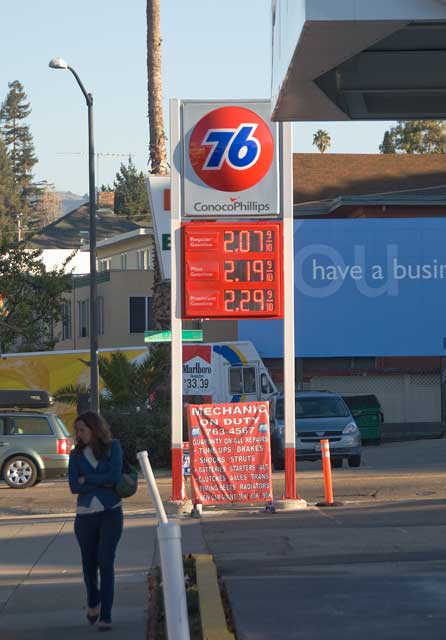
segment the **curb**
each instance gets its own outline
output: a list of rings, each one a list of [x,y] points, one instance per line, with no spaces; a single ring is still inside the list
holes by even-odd
[[[219,587],[216,567],[211,554],[192,554],[195,561],[200,613],[203,638],[207,640],[234,640],[234,635],[228,630]]]
[[[15,515],[0,516],[0,524],[9,522],[7,521],[28,520],[40,520],[63,519],[75,519],[76,513],[74,512],[65,512],[67,513],[51,514],[37,514]],[[149,510],[143,509],[141,510],[124,511],[124,517],[129,516],[151,516],[155,518],[157,517],[155,510]]]

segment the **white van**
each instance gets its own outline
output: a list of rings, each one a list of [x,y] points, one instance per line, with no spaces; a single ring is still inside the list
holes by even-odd
[[[183,344],[183,393],[185,401],[194,402],[218,403],[271,400],[278,392],[262,360],[253,344],[248,341]]]

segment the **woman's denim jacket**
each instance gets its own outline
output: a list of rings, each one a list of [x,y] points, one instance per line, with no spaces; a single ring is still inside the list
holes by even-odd
[[[68,478],[70,489],[73,494],[78,494],[77,502],[78,506],[85,507],[89,507],[94,496],[103,504],[105,510],[111,509],[117,505],[121,500],[112,487],[121,479],[123,459],[121,446],[119,440],[112,440],[110,452],[100,459],[96,468],[93,467],[82,452],[75,454],[73,450],[70,455],[68,471]],[[78,479],[83,475],[85,482],[81,484]]]

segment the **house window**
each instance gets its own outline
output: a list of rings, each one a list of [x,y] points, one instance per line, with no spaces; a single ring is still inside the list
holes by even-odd
[[[121,259],[121,270],[127,270],[127,253],[123,253],[120,257]]]
[[[71,305],[71,301],[65,301],[62,305],[62,340],[71,339],[72,335],[72,326],[71,309],[72,309]]]
[[[152,316],[152,301],[150,297],[129,297],[129,330],[131,334],[136,333],[143,333],[151,328],[153,323]]]
[[[88,306],[89,300],[78,301],[78,336],[82,338],[88,336],[89,326],[89,311]]]
[[[99,272],[110,271],[111,269],[111,259],[109,258],[105,259],[103,259],[99,260],[98,268]]]
[[[137,258],[137,269],[141,270],[145,270],[149,269],[152,265],[151,262],[149,249],[141,249],[136,252]]]
[[[101,296],[97,298],[97,331],[98,335],[103,335],[104,333],[104,298]]]

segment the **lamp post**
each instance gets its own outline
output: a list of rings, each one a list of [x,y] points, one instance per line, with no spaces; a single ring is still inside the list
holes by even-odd
[[[95,159],[93,129],[93,95],[87,92],[76,71],[62,58],[56,57],[49,62],[50,68],[69,70],[74,76],[85,98],[88,111],[89,168],[89,239],[90,261],[90,409],[99,412],[99,383],[98,360],[98,338],[97,305],[96,260],[96,208],[95,175],[94,163]]]

